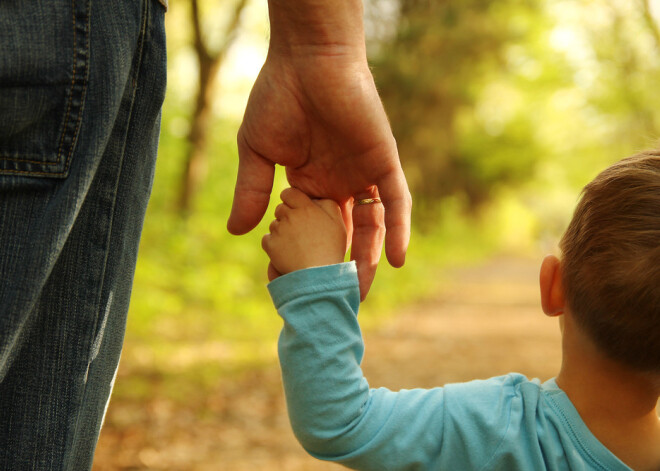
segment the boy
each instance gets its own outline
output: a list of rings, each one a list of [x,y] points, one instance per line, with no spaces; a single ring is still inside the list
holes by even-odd
[[[370,389],[359,367],[364,349],[356,317],[360,300],[354,264],[342,263],[346,247],[346,234],[338,206],[329,200],[313,201],[296,189],[284,190],[271,227],[262,244],[277,272],[287,275],[274,280],[268,288],[284,324],[278,345],[289,415],[296,436],[308,452],[317,458],[335,461],[359,470],[541,470],[660,470],[660,420],[655,409],[660,395],[660,150],[630,157],[609,167],[587,185],[561,243],[562,259],[547,255],[540,270],[541,304],[546,315],[560,318],[563,360],[557,377],[544,383],[517,374],[426,390],[404,390]]]

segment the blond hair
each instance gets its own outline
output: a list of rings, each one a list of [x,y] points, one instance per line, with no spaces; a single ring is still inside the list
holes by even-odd
[[[562,254],[562,275],[566,301],[578,324],[607,356],[635,370],[660,374],[660,149],[641,153],[618,162],[606,169],[584,188],[570,224],[560,243]]]

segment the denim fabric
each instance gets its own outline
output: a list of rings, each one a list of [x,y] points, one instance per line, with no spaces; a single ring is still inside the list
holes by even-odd
[[[155,0],[0,0],[0,247],[0,470],[89,470],[120,355],[139,239],[152,182],[165,83],[164,7]]]

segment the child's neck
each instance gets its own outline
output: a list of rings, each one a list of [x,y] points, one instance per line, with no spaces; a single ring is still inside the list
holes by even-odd
[[[658,387],[650,378],[633,372],[603,356],[573,323],[571,318],[567,315],[563,331],[563,358],[562,367],[557,379],[557,384],[569,397],[587,426],[596,437],[619,458],[635,470],[660,470],[660,422],[656,410],[659,392]]]

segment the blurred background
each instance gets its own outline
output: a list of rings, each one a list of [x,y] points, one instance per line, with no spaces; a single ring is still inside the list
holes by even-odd
[[[394,387],[424,386],[520,370],[529,375],[553,376],[559,353],[554,325],[527,323],[527,313],[537,314],[535,294],[536,268],[543,253],[554,252],[582,187],[608,164],[658,143],[660,125],[660,0],[364,0],[369,60],[395,135],[414,201],[413,234],[405,267],[396,271],[383,262],[361,314],[375,381]],[[338,469],[306,457],[289,431],[277,368],[276,341],[281,323],[265,290],[267,258],[259,248],[275,203],[258,229],[238,238],[225,232],[237,169],[235,137],[252,84],[264,60],[269,40],[266,0],[172,0],[167,17],[169,74],[156,179],[143,235],[124,353],[97,453],[95,470]],[[452,351],[439,350],[431,366],[419,363],[418,350],[392,347],[421,337],[407,326],[418,324],[439,335],[454,339],[463,356],[444,374],[437,358]],[[472,311],[453,317],[456,306],[465,308],[465,298],[473,299],[483,312],[516,312],[525,328],[516,339]],[[526,336],[528,341],[507,356],[479,353],[479,349],[513,348],[511,342]],[[282,171],[277,173],[274,195],[287,185]]]

